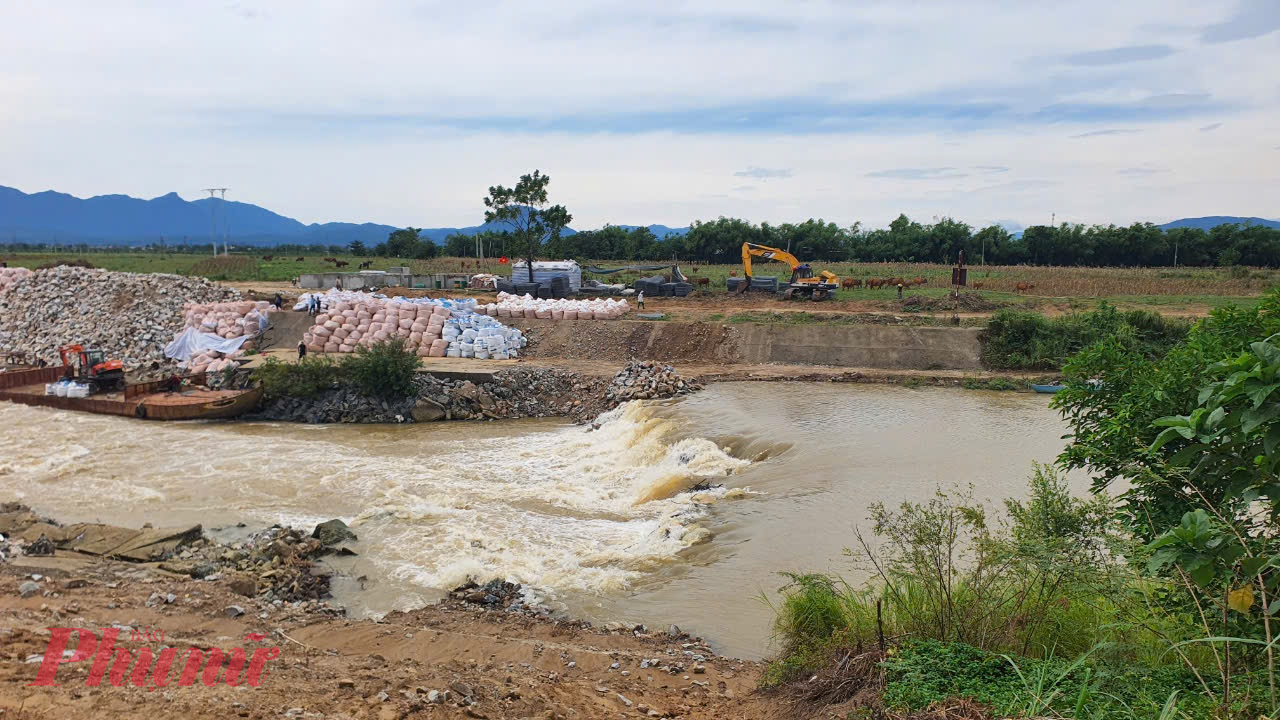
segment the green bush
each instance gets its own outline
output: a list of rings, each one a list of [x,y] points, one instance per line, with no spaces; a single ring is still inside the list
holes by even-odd
[[[1072,313],[1052,318],[1030,311],[1007,309],[996,310],[983,336],[983,362],[990,368],[1016,370],[1059,370],[1070,356],[1103,340],[1112,340],[1148,358],[1158,358],[1186,337],[1190,324],[1184,320],[1165,318],[1157,313],[1141,310],[1122,312],[1107,303],[1101,303],[1096,310],[1082,313]]]
[[[309,356],[296,363],[285,363],[273,357],[268,357],[261,366],[254,370],[252,376],[254,380],[262,384],[267,400],[285,397],[300,398],[311,398],[334,386],[339,380],[338,367],[326,356]]]
[[[402,339],[395,338],[370,346],[360,346],[354,354],[345,356],[339,365],[345,380],[349,381],[365,395],[389,400],[410,397],[416,394],[413,381],[419,362],[418,357],[406,347]]]

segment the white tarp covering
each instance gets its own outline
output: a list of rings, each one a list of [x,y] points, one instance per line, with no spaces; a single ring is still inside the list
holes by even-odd
[[[211,350],[226,354],[230,354],[239,351],[241,347],[250,337],[242,336],[231,338],[223,338],[214,333],[202,332],[196,327],[188,327],[175,336],[175,340],[165,347],[165,356],[184,362],[190,360],[192,356],[202,351]]]

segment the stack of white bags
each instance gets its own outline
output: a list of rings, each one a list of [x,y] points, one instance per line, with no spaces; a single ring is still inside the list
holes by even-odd
[[[514,317],[559,320],[615,320],[630,311],[630,305],[626,300],[609,298],[589,299],[538,299],[527,294],[523,296],[500,292],[497,297],[497,302],[484,305],[480,310],[489,316],[500,318]]]

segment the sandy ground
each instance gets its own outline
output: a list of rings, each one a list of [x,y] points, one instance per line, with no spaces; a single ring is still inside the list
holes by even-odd
[[[697,639],[668,636],[667,629],[637,632],[630,628],[594,629],[575,623],[479,609],[459,603],[389,616],[378,622],[319,617],[235,595],[220,580],[196,580],[162,571],[156,565],[123,563],[61,551],[53,558],[15,557],[0,565],[0,718],[122,718],[126,717],[243,718],[303,717],[392,719],[410,717],[467,718],[832,718],[834,709],[797,706],[780,697],[755,690],[762,667],[756,663],[718,657]],[[32,686],[54,627],[101,629],[119,627],[117,646],[135,653],[141,648],[177,647],[185,660],[187,648],[280,648],[279,658],[267,661],[259,687],[192,686],[145,687],[111,686],[108,674],[97,687],[86,686],[91,661],[69,662],[58,667],[56,687]],[[41,591],[23,599],[18,588],[34,576]],[[243,607],[243,616],[227,617],[227,606]],[[129,639],[135,631],[153,638]]]

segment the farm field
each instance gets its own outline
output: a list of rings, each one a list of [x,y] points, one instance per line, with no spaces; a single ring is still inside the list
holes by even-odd
[[[1280,272],[1267,268],[1098,268],[1026,266],[970,266],[968,290],[985,301],[958,308],[959,315],[982,315],[1001,305],[1026,307],[1052,314],[1091,307],[1102,299],[1120,306],[1150,309],[1164,314],[1198,316],[1222,304],[1251,304],[1280,282]],[[680,269],[694,282],[706,280],[690,298],[650,298],[650,307],[668,312],[674,319],[704,319],[737,322],[762,321],[758,313],[807,312],[805,322],[824,322],[841,313],[908,312],[938,312],[949,291],[950,265],[909,263],[844,263],[813,266],[862,282],[863,287],[841,289],[833,300],[818,305],[757,294],[734,296],[726,291],[726,280],[743,272],[739,264],[706,265],[683,261]],[[0,255],[8,265],[34,268],[51,263],[82,259],[96,267],[129,272],[199,275],[249,288],[288,289],[293,278],[305,273],[332,271],[335,265],[319,256],[278,256],[238,254],[215,258],[201,255],[149,252],[96,252],[80,255],[30,253]],[[375,270],[408,265],[416,273],[490,273],[509,276],[511,268],[496,261],[451,257],[422,260],[336,256],[350,271],[367,260]],[[909,282],[901,302],[892,287],[867,288],[866,281],[901,277]],[[764,263],[755,266],[757,276],[775,275],[785,280],[786,266]],[[605,282],[629,282],[647,273],[627,272],[597,278]],[[625,265],[626,261],[594,261],[604,267]]]

